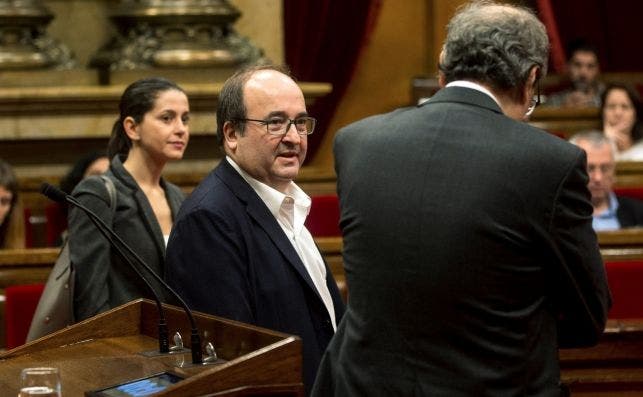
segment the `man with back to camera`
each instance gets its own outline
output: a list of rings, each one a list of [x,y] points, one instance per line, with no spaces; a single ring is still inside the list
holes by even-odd
[[[632,198],[618,196],[614,193],[613,188],[616,178],[615,172],[616,166],[616,148],[613,142],[600,131],[587,131],[578,133],[573,136],[568,140],[585,151],[587,158],[587,172],[589,176],[588,187],[591,193],[591,201],[593,208],[593,227],[595,231],[610,230],[632,227],[643,226],[643,202]]]
[[[600,80],[600,67],[597,49],[583,39],[577,39],[570,44],[568,50],[569,57],[567,63],[567,73],[570,87],[558,92],[552,94],[547,97],[546,104],[550,106],[567,107],[600,107],[601,103],[601,95],[604,89],[604,85]]]
[[[220,93],[217,111],[217,139],[226,156],[189,196],[182,206],[168,242],[166,279],[193,309],[299,336],[303,344],[303,375],[307,393],[311,388],[320,359],[344,311],[344,306],[332,275],[304,224],[312,200],[293,182],[305,158],[308,135],[314,132],[316,120],[308,115],[302,90],[283,70],[272,66],[259,66],[239,71],[226,81]]]
[[[423,104],[364,119],[339,130],[334,143],[343,236],[343,257],[350,296],[346,313],[320,365],[312,396],[558,396],[561,392],[558,347],[593,346],[604,330],[610,296],[591,218],[584,153],[576,147],[522,121],[537,102],[532,100],[538,80],[545,75],[549,45],[545,28],[531,12],[521,7],[476,1],[461,9],[451,20],[440,61],[441,90]]]

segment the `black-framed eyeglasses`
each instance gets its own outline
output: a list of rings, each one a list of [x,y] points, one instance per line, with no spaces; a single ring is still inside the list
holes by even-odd
[[[538,79],[535,84],[536,86],[536,93],[531,100],[530,106],[528,108],[525,114],[525,118],[531,115],[534,111],[537,106],[540,105],[541,101],[540,92],[540,80]]]
[[[295,129],[298,134],[303,136],[312,134],[316,124],[316,118],[305,116],[307,117],[299,117],[295,119],[290,119],[283,117],[272,117],[264,120],[256,119],[232,119],[235,121],[249,121],[261,123],[266,126],[267,133],[274,135],[286,135],[291,126],[294,125]]]

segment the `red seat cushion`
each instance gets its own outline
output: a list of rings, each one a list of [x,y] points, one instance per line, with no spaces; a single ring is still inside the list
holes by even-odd
[[[607,262],[605,263],[608,280],[613,300],[613,304],[609,314],[609,319],[643,318],[643,261],[625,261],[621,262]]]
[[[310,212],[306,220],[305,225],[313,237],[323,237],[340,236],[341,232],[339,225],[340,212],[338,199],[337,195],[320,195],[311,197],[312,202]]]
[[[10,286],[5,289],[5,318],[6,348],[11,349],[25,343],[32,319],[40,298],[44,289],[44,284],[34,284],[32,285],[22,285]]]

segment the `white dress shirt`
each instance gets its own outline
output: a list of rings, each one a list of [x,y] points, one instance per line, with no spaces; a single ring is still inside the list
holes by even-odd
[[[502,108],[498,100],[488,89],[481,85],[470,81],[462,80],[457,80],[451,82],[446,85],[446,87],[450,87],[454,86],[461,87],[470,88],[484,93],[490,97]]]
[[[310,233],[304,224],[311,207],[311,198],[292,181],[288,186],[285,194],[257,180],[241,169],[230,157],[226,155],[226,159],[255,191],[276,219],[298,254],[315,286],[329,314],[334,329],[336,330],[335,312],[333,302],[326,281],[327,274],[323,259]]]

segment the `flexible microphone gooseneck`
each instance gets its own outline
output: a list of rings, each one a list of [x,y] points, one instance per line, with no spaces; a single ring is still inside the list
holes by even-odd
[[[116,248],[116,251],[123,260],[128,263],[128,264],[143,281],[151,292],[155,299],[159,316],[158,333],[159,331],[159,353],[169,353],[169,338],[166,320],[164,310],[157,292],[152,286],[150,282],[145,278],[137,267],[132,263],[130,258],[126,256],[122,249],[115,244],[112,238],[104,228],[93,217],[89,216],[89,218],[103,236],[108,240],[110,244]],[[63,203],[67,202],[65,193],[51,185],[45,183],[41,187],[41,193],[53,200],[57,202]]]
[[[72,196],[68,195],[54,186],[48,183],[43,183],[41,187],[41,193],[53,200],[59,202],[66,202],[71,204],[84,211],[97,228],[116,250],[119,254],[135,271],[144,281],[152,291],[159,309],[159,340],[160,350],[163,354],[169,351],[169,340],[165,318],[161,303],[157,293],[145,277],[141,274],[139,270],[116,243],[117,242],[150,274],[179,302],[189,319],[191,326],[191,351],[193,364],[202,364],[201,338],[191,311],[179,294],[175,291],[134,252],[102,219],[91,210],[82,204]],[[165,335],[160,335],[162,331]]]

